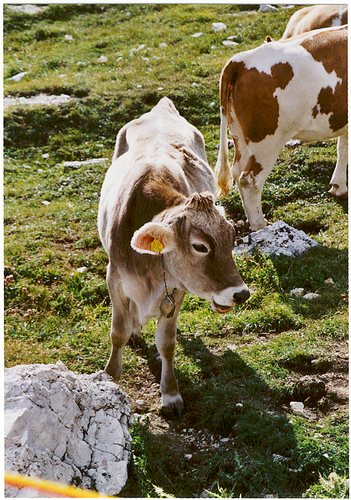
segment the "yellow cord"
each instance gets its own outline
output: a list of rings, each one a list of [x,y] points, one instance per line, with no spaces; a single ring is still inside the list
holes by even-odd
[[[5,472],[5,481],[6,485],[18,488],[24,488],[22,487],[32,488],[41,491],[64,497],[83,498],[87,497],[94,498],[113,498],[115,497],[103,496],[96,492],[82,489],[71,486],[64,485],[56,482],[44,480],[7,472]]]

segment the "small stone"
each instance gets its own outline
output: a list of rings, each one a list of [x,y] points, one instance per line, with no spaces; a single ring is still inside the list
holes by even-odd
[[[235,35],[231,35],[233,36],[229,36],[228,35],[227,40],[235,41],[233,42],[241,43],[243,41],[242,37]]]
[[[266,13],[267,12],[273,12],[277,10],[278,10],[277,7],[267,4],[260,4],[259,11],[260,12]]]
[[[184,457],[185,458],[188,460],[190,460],[191,459],[193,455],[191,454],[185,454]]]
[[[73,41],[73,36],[69,35],[65,35],[64,39],[67,41]]]
[[[109,59],[105,56],[100,56],[97,60],[97,62],[102,63],[106,63],[108,60]]]
[[[212,23],[212,29],[215,33],[216,32],[226,31],[227,27],[226,24],[225,24],[221,22],[216,22]]]
[[[229,40],[225,40],[223,41],[222,42],[222,43],[224,46],[231,47],[238,45],[238,42],[236,42]]]
[[[197,32],[193,34],[190,36],[194,38],[198,38],[202,36],[203,36],[204,33],[200,32]]]
[[[334,278],[329,278],[327,279],[323,282],[327,285],[334,285],[335,283],[333,279]]]
[[[230,440],[230,438],[221,438],[220,441],[222,443],[228,443]]]
[[[290,408],[294,414],[299,415],[303,415],[304,413],[304,404],[301,402],[292,401],[291,403],[290,401]]]
[[[305,293],[305,289],[303,288],[294,288],[289,292],[289,296],[292,297],[302,297]]]
[[[83,274],[87,272],[88,270],[89,269],[85,266],[82,267],[78,268],[77,267],[76,271],[81,274]]]
[[[321,296],[319,294],[315,293],[308,293],[304,295],[303,298],[304,299],[308,301],[312,301],[320,299]]]
[[[49,153],[44,153],[43,155],[42,153],[42,158],[45,159],[49,158],[50,154],[49,156]]]
[[[142,88],[142,85],[141,84],[137,84],[136,87],[137,88]]]
[[[8,79],[8,80],[17,82],[21,80],[22,80],[23,77],[29,73],[27,72],[21,72],[9,78]]]
[[[162,87],[158,87],[159,88],[157,90],[161,91],[165,89]]]
[[[27,165],[23,165],[23,168],[26,169],[31,169],[31,166]]]
[[[143,399],[139,399],[135,401],[135,408],[136,412],[146,412],[148,409],[147,403]]]
[[[303,143],[300,140],[296,139],[292,139],[288,141],[285,144],[286,147],[295,147]]]
[[[167,43],[163,42],[162,41],[159,45],[159,48],[163,49],[167,47],[168,46]]]
[[[192,83],[192,87],[198,87],[199,86],[198,83],[194,82]]]
[[[240,402],[235,405],[237,408],[242,408],[243,407],[243,403],[240,403]]]
[[[41,203],[46,206],[50,205],[50,202],[46,200],[43,200]]]

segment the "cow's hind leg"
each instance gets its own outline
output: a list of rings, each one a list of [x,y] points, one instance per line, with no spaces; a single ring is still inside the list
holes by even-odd
[[[111,335],[112,347],[110,357],[105,369],[108,374],[112,376],[115,381],[118,382],[121,375],[122,357],[123,350],[131,335],[132,331],[132,326],[129,308],[129,299],[126,298],[122,292],[120,282],[116,273],[115,274],[110,263],[107,269],[107,284],[112,304],[112,312]]]
[[[337,152],[337,163],[330,182],[331,186],[329,193],[335,196],[343,198],[347,198],[348,190],[347,192],[346,176],[348,160],[348,139],[347,135],[338,137]]]
[[[161,358],[162,365],[160,386],[161,394],[161,410],[164,415],[168,417],[178,417],[182,415],[184,408],[183,400],[179,392],[178,383],[175,374],[173,364],[176,342],[177,318],[179,310],[184,294],[181,292],[176,292],[176,309],[174,314],[170,319],[163,316],[159,318],[156,334],[156,345]]]
[[[257,145],[250,144],[250,148],[241,147],[241,157],[234,162],[232,169],[233,176],[237,183],[239,191],[247,218],[252,231],[256,231],[265,227],[267,223],[262,210],[262,192],[264,184],[272,169],[281,149],[284,144],[283,138],[280,141],[276,140],[274,144],[263,144]]]

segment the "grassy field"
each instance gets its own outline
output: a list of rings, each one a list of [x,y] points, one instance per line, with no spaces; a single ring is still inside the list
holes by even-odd
[[[121,125],[149,110],[164,94],[171,98],[181,113],[204,134],[210,166],[214,166],[219,138],[218,81],[221,68],[232,54],[262,44],[267,34],[279,39],[293,8],[262,14],[234,5],[69,5],[52,5],[34,16],[4,9],[4,61],[5,95],[29,96],[41,93],[70,95],[76,99],[63,106],[10,107],[5,113],[5,323],[5,360],[7,367],[22,363],[51,363],[61,359],[71,370],[90,373],[103,368],[109,354],[110,305],[105,282],[106,257],[98,238],[96,222],[99,193],[108,163],[69,168],[62,162],[112,156],[115,137]],[[284,149],[264,189],[264,211],[270,221],[282,220],[312,236],[321,246],[297,258],[272,258],[259,255],[236,258],[238,267],[253,293],[249,301],[225,317],[213,314],[208,303],[189,294],[180,310],[176,368],[187,411],[181,421],[165,421],[159,414],[158,374],[153,339],[154,321],[145,328],[144,345],[137,349],[126,347],[121,385],[130,397],[133,409],[138,398],[144,400],[144,408],[132,427],[133,453],[129,479],[122,496],[185,497],[209,496],[214,497],[346,497],[348,466],[347,368],[348,348],[347,205],[329,197],[328,185],[336,160],[336,142],[332,141]],[[243,218],[243,210],[236,190],[224,202],[230,217]],[[321,294],[316,302],[290,297],[290,290],[297,287]],[[289,402],[303,400],[308,411],[306,417],[291,414]],[[211,24],[222,20],[229,27],[225,33],[213,33]],[[221,40],[235,34],[240,42],[236,47],[224,47]],[[8,80],[19,72],[28,72],[20,82]]]

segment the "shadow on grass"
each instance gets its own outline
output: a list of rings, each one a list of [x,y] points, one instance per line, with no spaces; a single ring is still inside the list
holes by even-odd
[[[153,433],[147,425],[138,424],[134,431],[134,461],[126,489],[122,492],[122,496],[156,496],[150,485],[158,485],[169,495],[180,497],[197,497],[205,490],[224,496],[260,497],[273,494],[280,497],[299,496],[316,477],[313,472],[297,465],[298,455],[293,429],[286,416],[278,405],[280,395],[270,388],[263,379],[234,352],[226,351],[220,355],[213,354],[200,338],[187,338],[179,331],[178,340],[186,357],[191,358],[201,371],[200,380],[195,382],[183,369],[177,373],[181,392],[185,403],[185,413],[181,421],[171,423],[172,432]],[[155,377],[159,377],[159,365],[155,365],[156,348],[145,345],[139,348],[139,354],[145,356]],[[202,449],[189,440],[188,435],[180,430],[191,428],[215,442]]]

